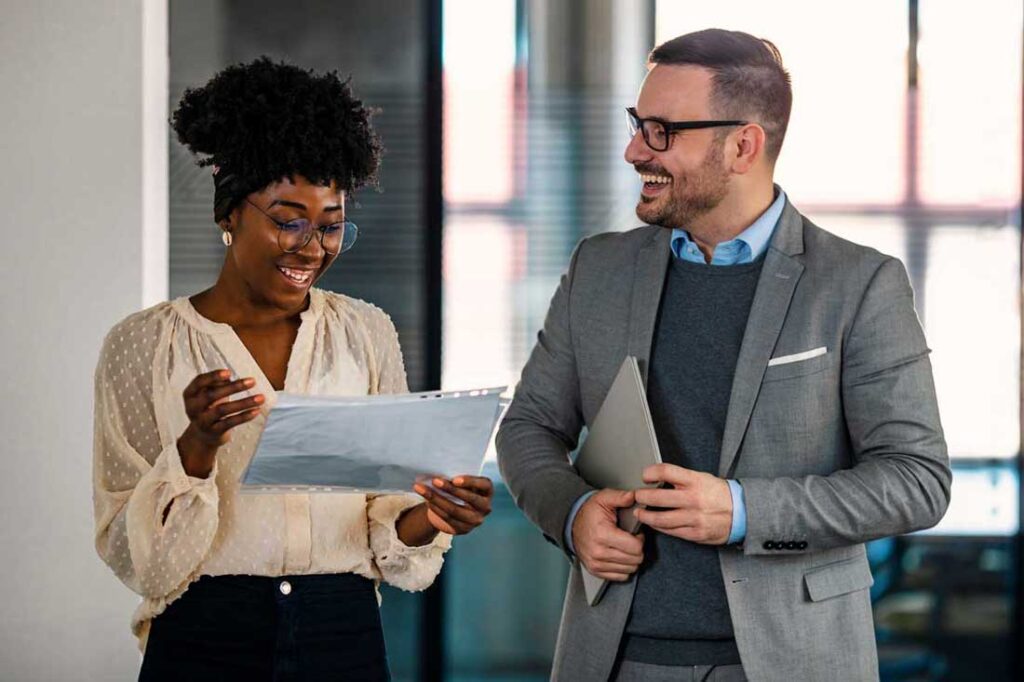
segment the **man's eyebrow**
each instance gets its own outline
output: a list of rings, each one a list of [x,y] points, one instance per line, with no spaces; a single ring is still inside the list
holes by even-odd
[[[641,116],[640,118],[644,120],[651,120],[656,121],[660,123],[668,123],[672,121],[668,118],[655,115],[649,116]]]

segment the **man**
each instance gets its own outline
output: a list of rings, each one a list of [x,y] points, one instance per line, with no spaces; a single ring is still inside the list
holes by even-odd
[[[864,542],[935,525],[948,505],[951,479],[926,346],[904,268],[898,260],[837,238],[802,217],[772,180],[792,106],[789,79],[774,45],[744,33],[710,30],[681,36],[655,48],[631,120],[634,132],[624,155],[644,180],[637,214],[649,226],[584,239],[572,256],[497,438],[502,476],[522,510],[542,531],[596,575],[614,582],[594,608],[586,603],[579,569],[571,573],[552,676],[555,680],[872,680],[878,675]],[[659,487],[635,491],[593,490],[568,462],[582,427],[593,420],[622,361],[629,354],[639,359],[664,464],[644,470],[645,480]],[[615,527],[616,510],[637,504],[646,533],[635,537]],[[840,130],[833,159],[843,162]]]

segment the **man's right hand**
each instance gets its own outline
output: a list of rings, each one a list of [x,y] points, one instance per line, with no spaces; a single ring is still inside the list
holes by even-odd
[[[229,402],[228,397],[252,388],[255,384],[253,377],[230,381],[230,371],[224,369],[198,375],[186,388],[183,393],[184,406],[191,423],[177,441],[178,450],[185,472],[191,477],[206,478],[212,470],[217,449],[230,439],[230,429],[255,418],[261,412],[259,407],[264,401],[264,396],[260,394]]]
[[[572,526],[572,540],[577,556],[592,575],[609,581],[623,582],[636,572],[643,560],[643,535],[633,535],[619,528],[617,524],[617,509],[632,507],[635,503],[634,492],[611,489],[604,489],[594,494],[580,507]]]

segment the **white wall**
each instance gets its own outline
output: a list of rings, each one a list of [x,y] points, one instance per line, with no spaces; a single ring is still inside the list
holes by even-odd
[[[0,463],[0,678],[16,680],[132,679],[140,658],[127,626],[137,600],[97,558],[92,544],[91,469],[92,374],[102,336],[116,320],[167,295],[166,165],[166,2],[125,0],[54,1],[4,0],[0,9],[0,330]]]

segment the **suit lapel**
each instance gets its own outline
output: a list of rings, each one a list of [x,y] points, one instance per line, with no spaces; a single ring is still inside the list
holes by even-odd
[[[637,358],[640,371],[646,385],[648,377],[648,367],[656,322],[671,252],[670,243],[671,230],[657,227],[657,231],[638,254],[630,311],[631,322],[628,353]]]
[[[752,411],[758,395],[765,370],[778,338],[798,282],[805,268],[794,256],[803,252],[802,216],[787,202],[767,252],[748,319],[735,371],[720,453],[719,476],[731,477],[734,463],[747,428]]]

